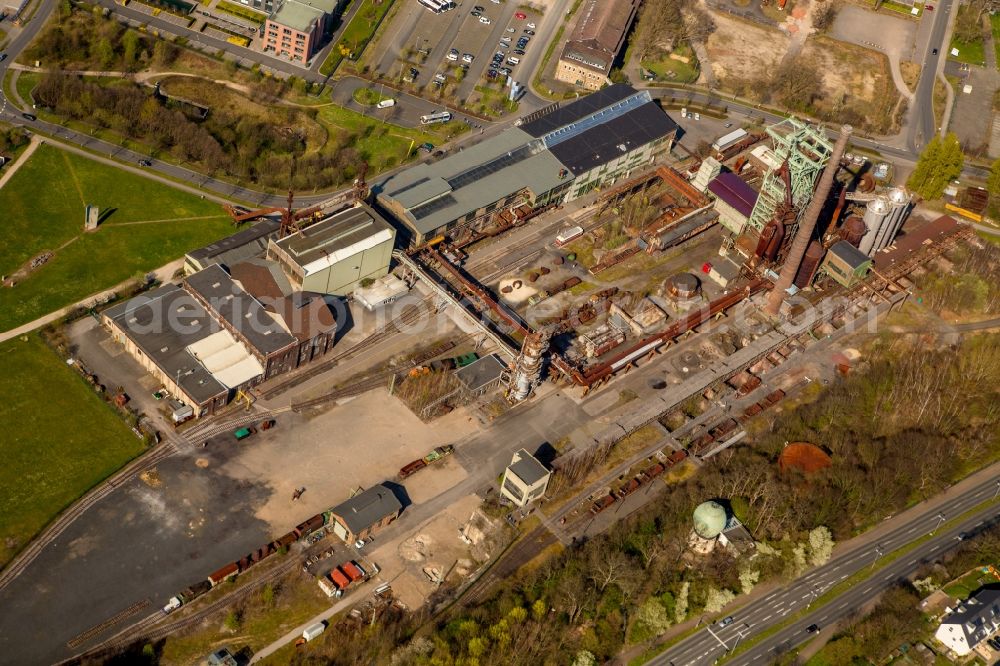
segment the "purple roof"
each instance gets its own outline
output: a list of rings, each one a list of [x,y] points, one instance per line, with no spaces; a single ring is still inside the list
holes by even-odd
[[[759,194],[745,182],[732,172],[722,172],[708,184],[708,188],[714,195],[732,207],[745,217],[749,217],[754,207]]]

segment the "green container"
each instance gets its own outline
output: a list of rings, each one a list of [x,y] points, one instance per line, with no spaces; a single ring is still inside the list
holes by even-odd
[[[234,434],[237,440],[241,440],[250,436],[253,432],[248,428],[242,428],[235,431]]]
[[[566,259],[571,262],[576,260],[576,254],[574,253],[569,253],[571,254],[567,255]]]

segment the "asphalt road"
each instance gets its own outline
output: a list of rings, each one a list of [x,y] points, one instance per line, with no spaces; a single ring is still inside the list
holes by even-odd
[[[953,0],[939,0],[931,13],[933,22],[928,43],[923,54],[921,76],[917,86],[913,103],[913,111],[907,131],[907,145],[911,153],[917,154],[937,131],[933,108],[933,96],[934,84],[941,59],[947,55],[940,52],[947,51],[948,45],[942,44],[947,28]],[[934,54],[933,49],[938,49],[938,53]],[[926,12],[923,21],[927,17]]]
[[[721,658],[740,641],[748,639],[782,622],[791,614],[803,611],[832,587],[859,571],[872,570],[872,575],[778,632],[770,636],[729,662],[735,664],[753,664],[763,659],[763,663],[811,638],[805,628],[814,623],[821,627],[844,618],[859,609],[881,591],[959,543],[958,535],[963,532],[972,533],[999,519],[1000,509],[995,503],[940,533],[883,569],[873,570],[876,560],[933,532],[945,520],[952,519],[1000,493],[1000,477],[992,477],[937,505],[915,513],[909,520],[884,534],[875,544],[864,544],[837,556],[826,564],[793,581],[790,585],[754,601],[732,613],[734,622],[725,627],[710,625],[647,662],[651,666],[706,664]]]

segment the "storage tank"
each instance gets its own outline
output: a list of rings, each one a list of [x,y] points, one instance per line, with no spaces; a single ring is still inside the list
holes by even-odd
[[[672,299],[688,299],[696,297],[700,291],[700,281],[696,276],[690,273],[680,273],[668,279],[666,286],[666,292]]]
[[[889,206],[889,212],[881,230],[876,236],[871,250],[871,254],[891,244],[908,215],[912,198],[911,194],[903,187],[897,187],[890,190],[887,195]]]
[[[818,240],[813,240],[808,247],[794,279],[793,284],[800,289],[808,287],[812,282],[823,258],[826,251]]]
[[[838,233],[841,239],[847,242],[857,248],[866,232],[866,228],[864,220],[860,217],[856,215],[851,215],[844,223]]]
[[[872,255],[876,237],[882,228],[891,211],[888,197],[882,195],[878,195],[872,200],[867,205],[863,220],[866,227],[866,232],[859,244],[859,249],[868,256]]]

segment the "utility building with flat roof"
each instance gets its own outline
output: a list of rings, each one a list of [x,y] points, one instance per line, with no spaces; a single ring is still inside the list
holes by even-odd
[[[410,245],[419,245],[438,235],[457,235],[489,226],[501,214],[526,206],[533,208],[570,201],[600,187],[605,187],[649,164],[671,148],[678,126],[653,100],[648,91],[638,91],[625,84],[615,84],[564,106],[556,104],[519,121],[519,125],[438,161],[417,165],[391,176],[375,186],[378,204],[397,220]]]
[[[546,489],[551,473],[544,465],[524,449],[520,449],[513,456],[511,464],[506,468],[501,486],[501,494],[517,506],[522,507],[542,497]]]
[[[266,257],[279,265],[295,289],[324,294],[342,296],[351,292],[364,280],[374,280],[387,274],[395,241],[395,229],[379,214],[365,204],[346,209],[284,238],[270,240]]]

